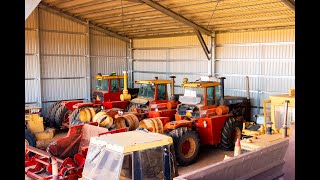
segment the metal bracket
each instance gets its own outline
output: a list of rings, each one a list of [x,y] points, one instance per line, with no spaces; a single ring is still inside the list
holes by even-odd
[[[200,31],[195,29],[194,28],[194,32],[195,32],[202,47],[205,53],[208,60],[209,61],[211,60],[210,55],[209,56],[210,52],[202,36]]]

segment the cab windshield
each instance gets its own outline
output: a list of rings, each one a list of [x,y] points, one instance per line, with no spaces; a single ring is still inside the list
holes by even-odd
[[[203,103],[204,89],[205,88],[200,88],[186,87],[185,89],[184,96],[198,97],[201,98],[201,102],[199,103]]]
[[[147,98],[153,99],[154,97],[155,90],[155,86],[150,84],[141,84],[140,89],[139,87],[138,97]]]
[[[104,145],[90,144],[85,162],[83,173],[83,178],[86,180],[104,180],[107,176],[111,179],[118,179],[120,174],[121,167],[123,158],[123,154],[113,151],[107,149]]]
[[[96,90],[104,91],[108,91],[108,80],[104,79],[98,79],[96,85]]]

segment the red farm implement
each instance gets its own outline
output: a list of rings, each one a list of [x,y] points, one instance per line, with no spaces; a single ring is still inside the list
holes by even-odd
[[[128,130],[125,128],[109,131],[108,129],[88,124],[79,125],[70,127],[68,133],[65,137],[58,139],[50,144],[47,148],[46,151],[29,146],[26,146],[25,159],[25,174],[30,177],[34,179],[54,179],[54,177],[58,179],[62,179],[71,180],[81,178],[86,156],[87,154],[90,138],[94,136],[100,136],[106,134],[111,134],[115,133],[124,132]]]

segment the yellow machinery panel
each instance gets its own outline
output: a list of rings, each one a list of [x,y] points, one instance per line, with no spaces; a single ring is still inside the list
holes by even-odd
[[[55,131],[55,129],[51,128],[46,128],[46,130],[41,132],[34,133],[34,134],[36,138],[36,140],[50,139],[54,137]]]
[[[283,139],[282,135],[280,133],[276,133],[271,135],[265,134],[259,136],[248,138],[250,139],[245,139],[240,141],[241,147],[241,149],[248,150],[246,151],[251,151],[259,149],[269,145],[273,143],[278,141],[279,140]]]
[[[27,122],[27,129],[33,134],[35,133],[44,131],[43,118],[44,117],[41,117],[37,114],[27,114],[25,115],[25,119]]]
[[[273,134],[282,133],[282,129],[284,121],[285,115],[285,109],[286,101],[288,101],[288,106],[287,121],[286,125],[287,129],[287,135],[291,134],[290,133],[290,124],[294,123],[295,121],[295,89],[293,88],[288,91],[290,92],[286,94],[270,95],[269,100],[265,100],[263,103],[263,121],[264,121],[260,128],[257,130],[250,130],[246,129],[246,127],[254,123],[250,122],[245,122],[243,126],[244,127],[242,132],[244,135],[251,136],[258,136],[266,133],[267,124],[267,120],[272,122],[272,132]]]
[[[44,128],[43,119],[44,118],[39,116],[41,115],[39,113],[41,109],[40,107],[29,106],[25,108],[26,113],[25,114],[25,120],[27,129],[33,134],[35,135],[37,141],[38,140],[49,139],[53,138],[55,131],[55,129],[51,128]]]
[[[294,89],[290,89],[289,94],[272,95],[266,103],[270,103],[271,109],[271,120],[273,124],[272,125],[272,129],[276,132],[282,133],[282,125],[284,120],[285,110],[285,101],[289,100],[288,104],[287,123],[287,133],[289,136],[290,132],[290,124],[295,122],[295,93]],[[267,121],[266,116],[267,118],[266,112],[264,112],[265,122]]]

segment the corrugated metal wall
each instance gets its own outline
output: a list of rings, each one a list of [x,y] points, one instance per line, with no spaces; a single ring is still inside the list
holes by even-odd
[[[246,96],[246,86],[245,76],[249,76],[250,84],[250,94],[252,101],[252,113],[255,114],[260,112],[263,100],[268,99],[270,94],[287,93],[290,88],[295,86],[295,33],[294,29],[279,29],[277,30],[251,31],[221,33],[216,35],[215,45],[216,43],[215,62],[216,68],[212,70],[218,76],[225,76],[225,95]],[[208,62],[196,36],[184,36],[182,37],[159,38],[153,39],[141,39],[133,40],[133,68],[134,80],[143,79],[152,79],[156,76],[163,79],[167,78],[171,75],[177,76],[176,85],[180,85],[183,77],[188,77],[191,82],[203,75],[208,75]],[[208,46],[210,41],[209,37],[203,36]],[[182,94],[182,89],[176,86],[175,91]],[[261,107],[257,112],[256,107]]]
[[[183,93],[183,89],[178,86],[182,83],[182,79],[187,76],[190,81],[193,81],[197,79],[201,76],[207,74],[207,67],[208,63],[206,57],[200,44],[196,36],[185,36],[181,37],[170,37],[166,38],[146,39],[139,39],[133,40],[133,74],[134,80],[154,79],[156,76],[160,79],[169,79],[169,76],[173,75],[176,76],[176,84],[175,93]],[[208,46],[210,38],[204,35],[204,39]]]
[[[95,30],[90,30],[90,46],[91,52],[90,50],[91,58],[91,75],[95,75],[98,73],[110,73],[114,71],[118,74],[122,74],[122,71],[127,70],[127,43],[123,41],[113,38],[105,34]],[[92,86],[94,88],[96,81],[93,77]]]
[[[295,31],[293,27],[292,29],[265,30],[261,31],[234,32],[217,34],[216,39],[216,75],[220,76],[224,76],[227,78],[225,82],[226,90],[226,95],[232,95],[245,96],[245,76],[248,75],[250,80],[250,95],[252,100],[253,114],[262,113],[263,100],[269,99],[269,96],[273,94],[288,93],[289,89],[295,87]]]
[[[99,72],[104,74],[108,74],[115,70],[118,73],[122,73],[126,66],[126,42],[110,37],[103,33],[88,28],[87,24],[81,24],[52,13],[40,8],[36,8],[26,21],[25,26],[26,30],[25,69],[25,99],[26,105],[38,105],[43,107],[43,112],[44,116],[49,105],[54,102],[60,100],[64,100],[81,99],[86,101],[90,100],[91,91],[90,86],[94,88],[94,76]]]

